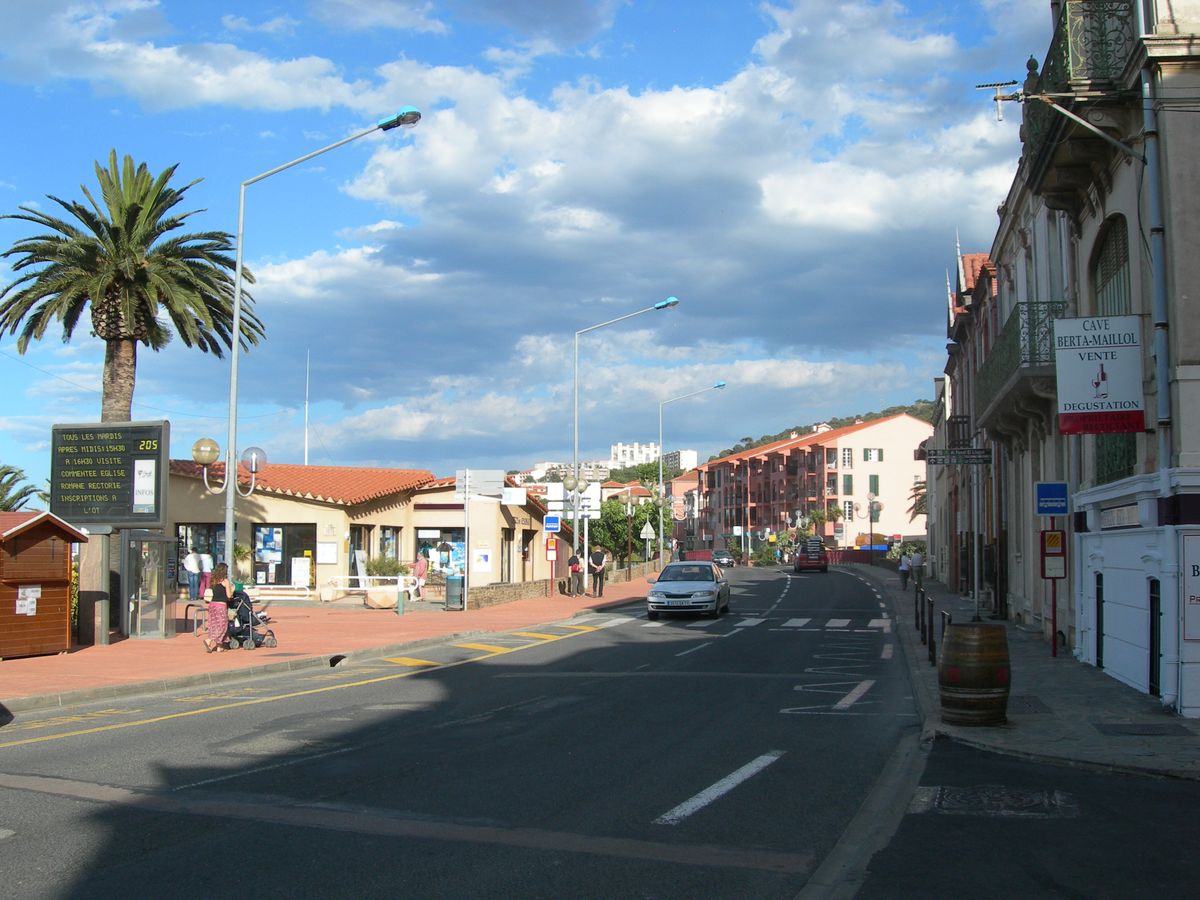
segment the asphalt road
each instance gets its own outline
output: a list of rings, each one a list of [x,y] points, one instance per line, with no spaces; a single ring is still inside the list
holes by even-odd
[[[1200,844],[1200,784],[1019,760],[939,740],[929,755],[921,784],[889,846],[871,860],[859,900],[911,898],[1079,898],[1120,900],[1191,898],[1197,896],[1195,850]]]
[[[901,739],[914,733],[916,720],[902,659],[896,658],[890,620],[874,590],[848,572],[794,576],[782,569],[732,569],[732,612],[716,621],[679,616],[652,622],[635,606],[522,631],[422,649],[418,655],[242,683],[214,692],[181,692],[19,718],[0,729],[0,877],[7,897],[226,896],[642,897],[792,897],[801,891],[851,822]]]

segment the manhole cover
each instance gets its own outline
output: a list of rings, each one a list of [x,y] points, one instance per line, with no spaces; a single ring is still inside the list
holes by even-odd
[[[1016,714],[1051,714],[1051,709],[1039,698],[1033,695],[1011,695],[1008,701],[1008,712]]]
[[[1094,727],[1103,734],[1109,735],[1144,736],[1193,736],[1193,732],[1181,725],[1173,723],[1093,723]]]
[[[969,787],[923,786],[918,788],[909,807],[911,813],[933,812],[950,815],[968,815],[1015,818],[1058,818],[1073,817],[1078,814],[1077,804],[1070,794],[1056,790],[1033,790],[1012,788],[1001,785],[981,785]]]

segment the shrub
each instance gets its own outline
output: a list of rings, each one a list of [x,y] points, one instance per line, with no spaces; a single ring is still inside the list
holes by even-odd
[[[366,561],[366,571],[369,576],[390,577],[409,574],[410,570],[408,566],[402,563],[398,559],[391,557],[372,557]]]

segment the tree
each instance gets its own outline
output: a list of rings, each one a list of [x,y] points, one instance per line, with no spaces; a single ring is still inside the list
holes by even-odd
[[[0,291],[0,333],[19,334],[16,347],[23,354],[32,340],[40,340],[55,322],[61,323],[63,342],[67,343],[88,310],[92,332],[106,343],[103,371],[101,422],[130,421],[139,343],[159,352],[176,335],[188,346],[223,357],[223,347],[232,347],[233,281],[232,236],[224,232],[174,233],[199,211],[171,213],[198,179],[176,189],[168,185],[177,167],[172,165],[154,178],[145,163],[138,165],[127,155],[119,167],[114,149],[105,168],[94,164],[103,203],[98,203],[87,187],[80,186],[87,203],[46,196],[76,220],[60,219],[27,206],[3,218],[23,220],[49,231],[19,240],[1,255],[17,258],[11,269],[21,277]],[[239,344],[244,350],[264,336],[263,325],[254,313],[252,298],[243,292]],[[243,280],[252,283],[253,277],[243,269]]]
[[[0,465],[0,510],[8,512],[21,510],[32,497],[41,497],[41,493],[33,484],[23,484],[26,479],[25,472],[21,469],[6,465]]]
[[[909,499],[912,501],[908,511],[911,523],[918,515],[925,515],[927,512],[927,481],[923,479],[914,482],[910,492]]]

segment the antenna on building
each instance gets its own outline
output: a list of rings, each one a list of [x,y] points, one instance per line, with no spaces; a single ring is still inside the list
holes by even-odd
[[[978,84],[974,87],[977,89],[987,89],[994,90],[994,100],[996,107],[996,118],[998,122],[1003,122],[1003,113],[1002,102],[1006,100],[1016,99],[1016,95],[1006,95],[1002,93],[1002,88],[1013,87],[1019,83],[1015,80],[1010,81]]]

